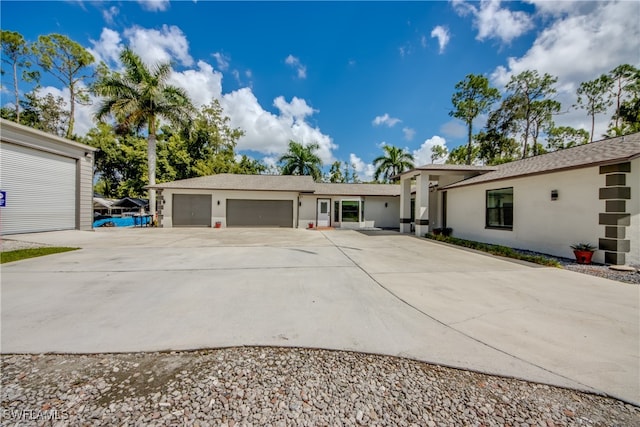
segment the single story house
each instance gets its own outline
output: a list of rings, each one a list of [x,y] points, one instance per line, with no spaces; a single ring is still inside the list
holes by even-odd
[[[401,174],[401,231],[409,232],[412,185],[415,185],[415,234],[422,235],[436,227],[452,227],[454,236],[472,240],[509,246],[573,259],[571,244],[584,242],[598,246],[593,261],[608,264],[640,264],[640,133],[615,137],[491,167],[444,165],[426,165]]]
[[[398,219],[400,189],[399,185],[371,184],[317,184],[308,176],[253,175],[219,174],[158,184],[149,187],[158,190],[158,224],[164,227],[194,226],[249,227],[256,226],[302,228],[324,226],[351,228],[378,227],[397,227]]]
[[[95,148],[47,133],[0,118],[0,189],[6,195],[5,206],[0,208],[0,234],[5,235],[10,234],[72,229],[91,230],[93,221],[93,161]]]

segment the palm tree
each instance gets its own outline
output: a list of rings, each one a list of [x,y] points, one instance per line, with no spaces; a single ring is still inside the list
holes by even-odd
[[[314,152],[320,148],[316,142],[305,146],[294,141],[290,141],[288,151],[280,157],[279,162],[283,163],[282,170],[282,175],[311,175],[315,181],[320,180],[322,175],[321,166],[322,168],[322,161]]]
[[[103,98],[96,114],[97,120],[102,120],[111,113],[128,128],[134,128],[139,131],[146,126],[148,137],[147,152],[149,185],[154,185],[156,176],[156,134],[159,119],[164,119],[175,124],[184,124],[189,121],[194,108],[186,92],[182,89],[166,84],[171,72],[171,63],[162,63],[151,68],[144,64],[139,56],[127,48],[120,53],[120,58],[124,66],[124,72],[103,75],[94,85],[94,92]],[[156,211],[156,197],[154,189],[149,189],[149,205],[152,216]]]
[[[414,167],[414,159],[412,155],[404,150],[404,149],[393,146],[386,145],[383,146],[384,154],[373,160],[373,164],[376,166],[376,170],[374,174],[374,178],[377,182],[382,174],[383,178],[383,181],[387,182],[391,181],[391,177],[395,176],[405,171]]]

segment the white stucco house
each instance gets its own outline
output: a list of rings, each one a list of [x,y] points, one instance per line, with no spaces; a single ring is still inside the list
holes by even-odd
[[[593,259],[596,263],[640,265],[640,132],[622,137],[616,137],[491,167],[447,165],[425,165],[401,174],[401,231],[410,233],[410,223],[415,221],[415,234],[421,236],[437,227],[451,227],[455,237],[535,251],[570,258],[574,257],[570,245],[582,242],[590,243],[598,247]],[[412,186],[415,186],[415,206],[412,211]]]
[[[161,227],[217,227],[278,227],[301,228],[320,227],[364,228],[368,227],[397,228],[398,222],[400,187],[396,185],[372,184],[330,184],[316,183],[308,176],[251,175],[219,174],[158,184],[149,187],[158,190],[158,222]]]
[[[73,229],[91,230],[93,221],[93,163],[95,148],[47,133],[0,118],[0,190],[6,194],[5,206],[0,208],[0,234],[5,235],[11,234]]]

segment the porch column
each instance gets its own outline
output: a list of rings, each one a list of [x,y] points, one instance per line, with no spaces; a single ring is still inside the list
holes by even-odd
[[[429,226],[429,174],[424,172],[420,172],[416,179],[415,217],[415,236],[423,236],[428,232]]]
[[[401,178],[400,211],[400,233],[411,233],[411,176],[406,175]]]

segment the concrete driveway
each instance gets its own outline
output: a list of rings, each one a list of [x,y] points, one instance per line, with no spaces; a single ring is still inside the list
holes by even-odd
[[[119,352],[193,349],[244,345],[295,346],[350,350],[401,356],[439,364],[607,394],[635,404],[640,403],[640,287],[553,268],[543,268],[488,256],[397,233],[274,229],[128,229],[73,231],[23,235],[10,238],[50,244],[82,247],[82,250],[2,265],[1,293],[1,352],[6,353],[68,352],[73,353]]]

